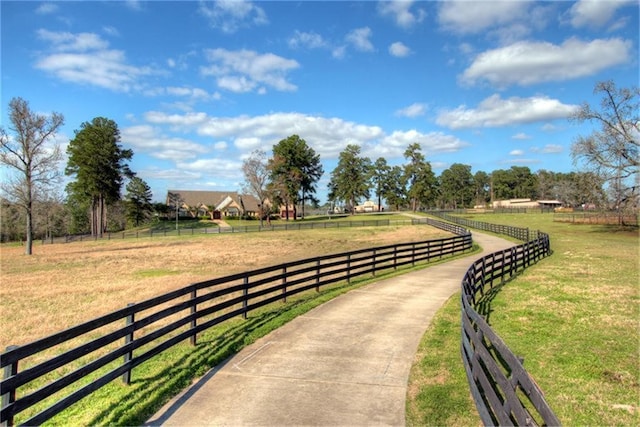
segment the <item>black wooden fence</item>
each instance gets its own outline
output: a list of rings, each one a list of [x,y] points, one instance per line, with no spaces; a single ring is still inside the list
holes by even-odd
[[[474,262],[467,271],[462,281],[462,328],[461,349],[463,361],[472,395],[482,421],[486,425],[560,425],[560,422],[545,400],[543,392],[523,367],[524,359],[516,356],[488,324],[484,316],[488,315],[491,301],[495,294],[495,288],[501,285],[524,269],[551,254],[549,236],[543,232],[474,221],[440,213],[439,216],[463,226],[504,234],[525,241],[525,243],[508,249],[490,254]]]
[[[185,225],[177,229],[173,228],[136,230],[129,230],[114,232],[104,232],[102,237],[94,236],[87,234],[70,235],[55,237],[50,237],[41,239],[42,244],[64,243],[105,240],[140,239],[174,236],[188,236],[217,234],[244,233],[284,231],[293,231],[315,229],[322,229],[370,227],[404,226],[419,223],[424,219],[390,219],[376,219],[340,221],[295,221],[266,225],[261,225],[255,220],[246,221],[246,224],[226,227],[196,227],[194,222],[191,227]]]
[[[303,292],[359,277],[452,255],[469,250],[472,246],[471,233],[459,226],[426,218],[414,222],[432,225],[454,233],[455,237],[420,242],[391,245],[312,258],[249,271],[193,284],[155,298],[135,304],[34,342],[18,347],[11,347],[0,356],[0,365],[4,370],[4,378],[0,383],[2,399],[0,423],[13,426],[15,416],[36,405],[21,422],[30,425],[38,425],[119,377],[126,383],[131,380],[132,369],[186,339],[195,345],[198,333],[237,316],[246,317],[249,312]],[[41,402],[51,397],[55,400],[44,409]]]

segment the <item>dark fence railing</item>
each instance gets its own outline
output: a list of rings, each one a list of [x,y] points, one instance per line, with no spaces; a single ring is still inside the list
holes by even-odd
[[[489,325],[485,317],[490,313],[490,304],[495,295],[495,289],[529,266],[551,254],[549,236],[542,232],[469,220],[444,213],[432,213],[462,226],[503,234],[525,241],[523,244],[487,255],[473,263],[466,273],[462,281],[462,330],[461,347],[462,357],[472,395],[482,421],[486,425],[560,425],[560,422],[544,398],[544,394],[523,366],[524,359],[515,355]]]
[[[352,219],[348,221],[341,220],[327,221],[295,221],[261,226],[257,220],[248,220],[246,225],[239,225],[227,227],[209,227],[189,226],[182,223],[180,228],[166,227],[162,229],[129,230],[113,232],[104,232],[102,237],[81,234],[42,238],[42,244],[65,243],[88,241],[134,239],[146,239],[158,237],[181,236],[188,236],[214,234],[243,233],[321,229],[369,227],[402,226],[420,224],[424,223],[424,219],[407,219],[403,220],[381,219],[358,220]]]
[[[30,408],[29,415],[20,423],[37,426],[120,376],[126,384],[130,381],[132,370],[152,357],[185,340],[195,345],[198,333],[237,316],[247,317],[248,313],[259,308],[309,290],[319,291],[321,287],[384,271],[461,253],[472,248],[471,234],[461,226],[425,218],[414,220],[414,224],[428,224],[458,234],[454,237],[420,242],[390,245],[306,259],[249,271],[193,284],[163,295],[135,304],[20,347],[10,347],[0,357],[0,365],[4,370],[4,378],[0,383],[2,399],[0,422],[7,425],[14,425],[14,417]],[[48,407],[42,403],[46,398]]]

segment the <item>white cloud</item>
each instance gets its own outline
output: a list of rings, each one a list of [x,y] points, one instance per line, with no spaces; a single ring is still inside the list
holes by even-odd
[[[37,37],[42,40],[50,42],[54,51],[65,52],[73,51],[78,52],[84,52],[92,50],[103,50],[110,46],[108,42],[102,39],[99,35],[92,33],[79,33],[75,34],[67,32],[55,32],[44,29],[39,29],[37,32]]]
[[[442,27],[449,31],[460,34],[475,34],[497,26],[503,26],[526,16],[531,3],[527,1],[478,1],[457,0],[453,1],[439,2],[438,20]]]
[[[548,144],[541,148],[535,147],[531,148],[531,151],[536,153],[549,154],[554,154],[563,152],[564,149],[563,146],[555,144]]]
[[[190,112],[183,114],[176,114],[168,115],[162,112],[151,111],[144,114],[144,116],[146,121],[155,124],[169,125],[177,129],[186,129],[199,126],[207,122],[208,118],[207,114],[203,112]]]
[[[74,83],[97,86],[120,92],[128,92],[139,89],[138,80],[140,76],[151,74],[151,70],[147,68],[139,68],[125,64],[124,54],[120,51],[111,50],[99,52],[94,54],[55,54],[47,56],[36,63],[36,67],[51,73],[62,80]]]
[[[332,56],[337,59],[343,59],[346,53],[346,46],[342,45],[344,46],[339,46],[334,48],[332,51]]]
[[[194,173],[195,172],[188,171],[181,169],[167,169],[149,168],[139,172],[139,175],[145,178],[150,179],[156,179],[165,180],[173,182],[180,181],[185,181],[191,183],[195,180],[201,178],[202,174],[198,172]]]
[[[426,105],[422,103],[415,103],[397,111],[394,113],[398,116],[408,117],[412,118],[424,115],[426,111]]]
[[[220,94],[216,92],[214,93],[210,93],[203,89],[199,88],[171,86],[166,87],[156,87],[145,89],[142,93],[146,96],[154,97],[161,96],[171,96],[179,98],[184,98],[190,102],[202,101],[217,100],[221,98]]]
[[[637,5],[637,1],[619,1],[579,0],[571,7],[568,13],[571,25],[577,28],[586,27],[601,28],[610,22],[618,9],[634,3]]]
[[[36,8],[35,12],[40,15],[44,15],[51,14],[57,12],[59,8],[57,4],[46,2],[41,4]]]
[[[368,27],[361,27],[363,28],[358,28],[351,31],[345,36],[345,40],[350,44],[357,50],[365,52],[369,52],[374,51],[374,47],[370,40],[372,36],[372,30]]]
[[[478,55],[469,68],[465,70],[461,77],[462,82],[468,84],[475,84],[481,81],[486,81],[498,87],[503,87],[511,85],[530,85],[542,82],[553,81],[561,81],[591,75],[610,67],[628,62],[631,56],[632,43],[618,38],[599,40],[585,42],[575,38],[571,38],[559,45],[555,45],[548,42],[520,42],[504,47],[486,51]]]
[[[501,164],[522,165],[531,165],[540,163],[540,160],[536,159],[516,158],[512,159],[507,159],[500,162]]]
[[[474,110],[463,105],[453,110],[443,110],[436,119],[437,124],[453,129],[477,128],[486,127],[500,127],[512,125],[568,118],[579,106],[563,104],[557,100],[542,96],[538,96],[527,98],[513,97],[503,100],[499,95],[495,94],[483,100]]]
[[[205,56],[211,65],[200,68],[202,76],[215,76],[219,87],[235,92],[248,92],[256,90],[264,92],[268,86],[279,91],[294,91],[298,88],[287,80],[287,72],[299,67],[298,61],[285,58],[271,53],[263,54],[248,50],[232,51],[220,48],[205,50]]]
[[[517,150],[512,150],[509,154],[509,155],[514,156],[520,156],[524,155],[524,151],[523,150],[515,149]]]
[[[66,32],[53,32],[41,29],[36,33],[39,38],[51,44],[52,52],[43,55],[35,62],[35,67],[50,73],[62,80],[78,84],[102,87],[117,92],[129,92],[142,89],[141,77],[161,73],[148,66],[140,67],[128,64],[124,52],[119,50],[108,49],[109,44],[98,35],[91,33],[82,33],[74,34]]]
[[[371,154],[367,154],[372,158],[383,157],[388,158],[401,157],[406,149],[411,144],[416,143],[420,144],[422,152],[430,154],[438,152],[454,152],[459,150],[468,145],[468,144],[454,136],[445,134],[441,132],[435,132],[423,133],[415,130],[405,131],[395,131],[381,139],[379,143],[370,149]]]
[[[134,148],[134,151],[144,153],[156,158],[165,160],[180,161],[196,158],[198,154],[204,154],[210,151],[207,147],[187,139],[168,136],[161,133],[160,129],[149,125],[138,125],[122,129],[121,134],[122,141],[128,145]]]
[[[207,175],[214,176],[223,176],[227,179],[233,176],[241,177],[242,173],[242,162],[238,161],[233,161],[227,158],[205,158],[201,159],[198,159],[191,162],[178,162],[177,164],[178,168],[188,171],[196,172],[200,171],[204,174],[205,170]]]
[[[176,96],[205,99],[208,99],[210,96],[208,92],[202,89],[197,88],[183,87],[166,87],[167,94]]]
[[[526,134],[522,132],[521,132],[512,136],[512,139],[519,140],[527,140],[531,139],[531,136]]]
[[[395,0],[389,1],[385,0],[378,3],[378,12],[383,16],[391,16],[395,21],[397,25],[403,28],[411,28],[416,24],[422,22],[426,16],[424,9],[418,9],[415,13],[410,10],[414,4],[414,0]]]
[[[396,131],[388,136],[379,126],[371,126],[343,120],[338,118],[328,118],[297,113],[277,113],[255,116],[219,117],[208,116],[204,113],[166,114],[159,112],[150,112],[145,115],[147,122],[159,126],[168,126],[174,131],[184,133],[193,132],[217,140],[228,141],[243,152],[249,152],[256,148],[269,147],[291,134],[301,135],[314,150],[324,159],[335,159],[348,143],[362,146],[364,155],[392,157],[401,157],[403,152],[410,143],[417,142],[431,152],[455,151],[467,145],[456,137],[439,132],[425,134],[415,130],[405,131]]]
[[[546,154],[551,153],[559,153],[563,151],[564,150],[563,146],[554,144],[548,144],[543,147],[543,148],[542,152]]]
[[[400,42],[395,42],[389,46],[389,52],[392,56],[399,57],[404,57],[408,56],[411,52],[411,51],[407,46]]]
[[[114,37],[119,37],[120,35],[120,33],[117,28],[116,28],[112,26],[104,26],[103,25],[102,30],[106,35]]]
[[[294,48],[304,48],[313,49],[318,48],[325,47],[327,44],[320,34],[313,32],[301,32],[296,30],[294,34],[288,41],[289,47]]]
[[[262,25],[268,23],[268,19],[263,9],[252,2],[243,0],[220,0],[211,2],[200,1],[199,13],[207,19],[213,28],[217,28],[226,33],[233,33],[244,27],[249,27],[253,25]]]
[[[140,1],[141,0],[125,0],[124,5],[125,3],[126,7],[132,10],[137,11],[142,10],[142,5]]]

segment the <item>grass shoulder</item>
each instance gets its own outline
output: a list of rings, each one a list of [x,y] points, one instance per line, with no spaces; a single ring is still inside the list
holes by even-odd
[[[475,220],[542,230],[550,235],[553,255],[532,266],[500,289],[491,303],[489,323],[515,353],[524,358],[525,367],[542,389],[548,402],[564,425],[640,425],[640,354],[637,350],[640,313],[638,228],[621,228],[617,226],[581,225],[554,222],[551,214],[484,214],[469,216]],[[416,412],[414,408],[435,408],[441,394],[455,395],[468,393],[468,385],[455,377],[462,367],[460,356],[460,331],[452,314],[459,310],[459,301],[454,298],[447,303],[423,338],[420,348],[426,350],[416,360],[409,386],[407,416],[413,425],[451,424],[437,414]],[[453,412],[449,419],[453,423],[464,414]]]

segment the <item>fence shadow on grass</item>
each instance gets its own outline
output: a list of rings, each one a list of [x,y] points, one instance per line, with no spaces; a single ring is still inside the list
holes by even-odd
[[[186,343],[176,348],[175,352],[179,352],[182,347],[186,353],[160,371],[146,375],[142,372],[136,372],[129,386],[116,383],[111,385],[128,391],[118,402],[111,405],[90,421],[88,425],[149,425],[144,423],[160,409],[169,399],[188,387],[196,379],[196,385],[181,398],[175,402],[161,418],[155,421],[154,425],[159,424],[182,405],[185,400],[226,364],[229,359],[239,351],[298,315],[311,309],[320,304],[331,295],[344,292],[358,286],[357,280],[349,284],[337,285],[318,294],[302,297],[298,300],[279,304],[261,313],[256,313],[237,325],[223,326],[222,330],[205,332],[199,339],[195,349]],[[363,285],[368,280],[362,279]]]
[[[204,335],[197,345],[195,349],[186,343],[181,346],[188,348],[188,353],[181,356],[176,362],[166,365],[165,369],[146,376],[141,372],[136,373],[129,387],[117,383],[112,385],[128,391],[120,400],[104,410],[88,423],[92,425],[141,425],[161,407],[165,404],[169,396],[176,395],[178,391],[185,389],[197,378],[213,368],[219,369],[228,359],[242,348],[251,343],[251,338],[255,339],[280,325],[269,327],[269,323],[274,321],[286,311],[294,310],[298,304],[293,303],[289,306],[277,308],[250,318],[237,325],[220,332],[218,336],[210,336]],[[255,332],[264,329],[262,334]]]

